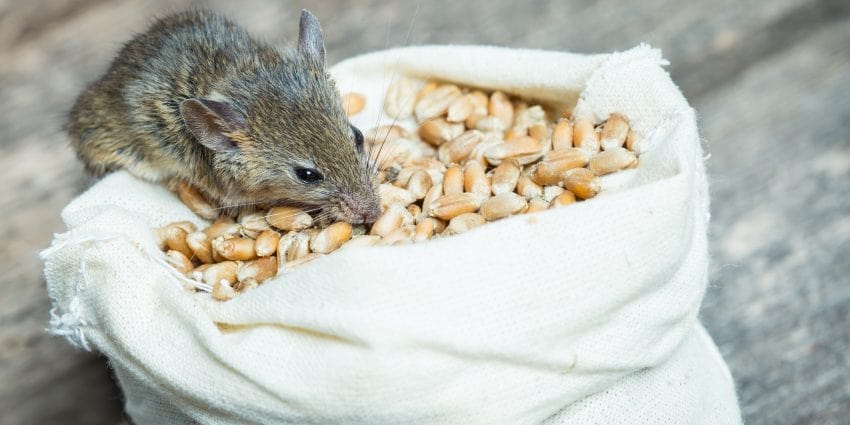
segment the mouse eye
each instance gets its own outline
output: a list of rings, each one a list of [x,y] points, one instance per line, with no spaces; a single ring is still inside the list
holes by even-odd
[[[352,131],[354,135],[354,138],[355,144],[358,150],[362,151],[363,149],[364,138],[360,130],[354,126],[350,125]]]
[[[308,168],[296,167],[295,170],[296,175],[302,182],[307,183],[314,183],[319,182],[323,180],[323,176],[316,169]]]

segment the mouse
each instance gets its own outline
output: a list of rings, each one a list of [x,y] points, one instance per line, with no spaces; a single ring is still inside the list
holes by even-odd
[[[186,181],[196,188],[224,214],[235,215],[258,208],[281,205],[298,206],[329,221],[344,221],[354,224],[374,222],[381,214],[375,167],[369,160],[361,131],[347,120],[336,84],[325,70],[325,47],[319,20],[306,9],[301,12],[297,43],[280,50],[253,37],[242,27],[214,12],[194,9],[161,18],[122,47],[104,75],[84,89],[71,108],[65,127],[70,143],[87,170],[97,177],[119,169],[150,182]]]

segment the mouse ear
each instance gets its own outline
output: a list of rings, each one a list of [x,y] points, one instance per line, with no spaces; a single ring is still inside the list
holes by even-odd
[[[319,21],[312,13],[305,9],[301,13],[299,32],[298,48],[303,54],[317,62],[320,68],[324,69],[325,50],[324,46],[323,37]]]
[[[232,152],[237,151],[239,147],[237,143],[230,135],[243,130],[247,127],[243,115],[228,103],[204,99],[189,98],[180,103],[180,113],[190,132],[206,147],[218,152]]]

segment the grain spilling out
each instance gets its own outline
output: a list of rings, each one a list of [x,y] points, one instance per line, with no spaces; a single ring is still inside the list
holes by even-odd
[[[369,246],[412,244],[463,233],[507,217],[569,206],[597,196],[604,189],[600,176],[638,166],[638,136],[630,130],[628,118],[615,112],[601,122],[557,115],[546,107],[497,91],[491,92],[428,81],[423,85],[403,77],[391,84],[381,107],[390,118],[415,120],[418,128],[412,132],[399,125],[384,125],[364,132],[368,151],[377,171],[376,183],[383,213],[373,224],[354,226],[341,222],[322,226],[308,212],[292,206],[278,206],[262,211],[241,214],[237,219],[217,215],[216,211],[192,185],[176,181],[170,187],[193,212],[214,223],[202,231],[190,222],[175,222],[154,231],[169,264],[187,277],[209,286],[215,299],[226,300],[259,285],[271,277],[293,271],[300,266],[335,251]],[[346,112],[351,116],[363,110],[368,99],[360,93],[346,93],[342,98]]]

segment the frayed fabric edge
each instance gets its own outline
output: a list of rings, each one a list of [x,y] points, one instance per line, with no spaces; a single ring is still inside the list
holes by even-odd
[[[92,248],[98,248],[99,243],[124,238],[125,234],[109,233],[83,237],[71,237],[66,233],[55,235],[53,244],[38,255],[45,263],[58,252],[66,248],[87,245],[79,256],[79,262],[73,283],[73,294],[66,304],[61,302],[54,291],[48,291],[52,306],[50,310],[50,319],[46,330],[49,334],[64,337],[74,347],[88,351],[93,351],[82,328],[89,326],[84,316],[81,305],[80,297],[86,285],[86,255]],[[209,285],[186,278],[166,262],[161,253],[152,254],[146,250],[140,249],[146,256],[167,271],[171,280],[185,288],[196,289],[210,293],[212,289]]]

